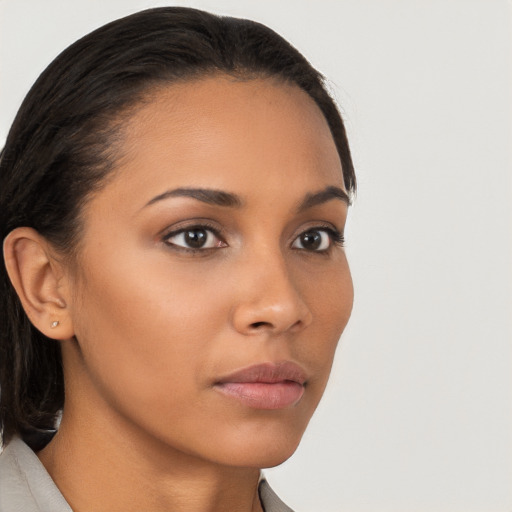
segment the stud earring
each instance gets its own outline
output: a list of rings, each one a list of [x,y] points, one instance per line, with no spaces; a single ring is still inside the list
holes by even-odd
[[[57,321],[53,321],[51,324],[51,328],[56,328],[59,324],[61,322]]]

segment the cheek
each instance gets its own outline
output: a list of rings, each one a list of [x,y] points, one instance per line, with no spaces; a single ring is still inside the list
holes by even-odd
[[[178,265],[170,265],[168,261],[122,258],[111,261],[105,256],[91,261],[83,281],[81,299],[75,308],[75,331],[87,369],[95,383],[108,395],[138,397],[138,402],[156,406],[162,401],[169,402],[169,389],[173,389],[172,399],[178,401],[181,390],[194,388],[202,376],[211,349],[212,333],[218,332],[226,315],[223,311],[224,306],[215,297],[216,282],[206,281],[199,272],[186,272]]]
[[[305,334],[305,341],[301,347],[303,351],[302,357],[306,357],[306,352],[316,373],[319,377],[319,384],[324,387],[327,382],[337,346],[340,338],[349,320],[352,311],[354,295],[353,284],[347,260],[343,254],[337,264],[323,272],[311,273],[303,277],[303,283],[302,287],[303,293],[313,314],[313,323]]]

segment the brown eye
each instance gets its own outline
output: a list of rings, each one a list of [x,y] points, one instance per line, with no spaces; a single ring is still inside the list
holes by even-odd
[[[328,230],[324,229],[312,229],[302,233],[297,237],[292,245],[293,248],[306,250],[309,251],[326,251],[331,245],[331,236]]]
[[[199,248],[203,247],[206,243],[208,238],[208,234],[206,230],[202,229],[196,229],[192,230],[186,231],[183,234],[184,243],[191,248]]]
[[[168,234],[164,241],[169,245],[176,246],[181,248],[193,250],[208,249],[218,247],[224,247],[226,244],[220,240],[218,236],[211,229],[203,227],[192,227]]]

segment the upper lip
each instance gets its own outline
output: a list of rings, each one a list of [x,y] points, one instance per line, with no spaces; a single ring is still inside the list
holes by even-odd
[[[297,382],[303,386],[307,379],[306,371],[298,364],[288,361],[274,363],[270,362],[252,365],[235,371],[223,377],[217,381],[217,384],[230,383],[275,383],[287,381]]]

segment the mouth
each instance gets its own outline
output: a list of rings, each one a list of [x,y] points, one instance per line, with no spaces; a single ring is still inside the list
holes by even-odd
[[[286,361],[278,363],[268,363],[253,365],[234,372],[222,378],[214,384],[214,388],[229,398],[234,399],[251,408],[272,410],[285,408],[296,405],[304,394],[307,377],[305,370],[295,363]]]

